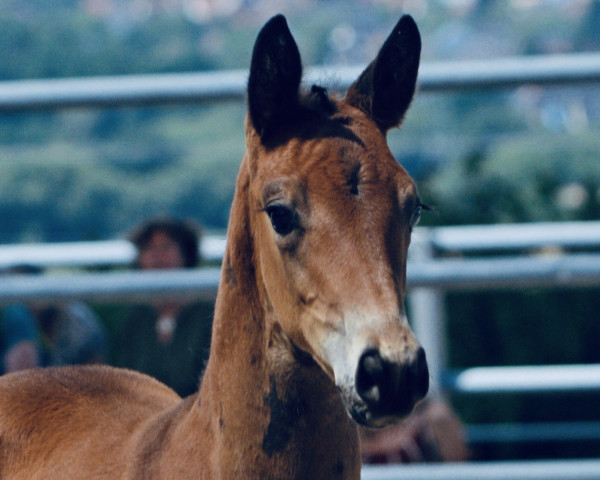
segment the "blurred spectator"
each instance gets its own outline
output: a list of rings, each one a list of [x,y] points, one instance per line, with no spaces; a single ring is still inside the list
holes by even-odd
[[[169,386],[182,396],[186,396],[196,391],[209,354],[212,323],[213,306],[205,303],[196,303],[186,304],[173,301],[150,305],[136,305],[127,310],[115,343],[114,362],[117,366],[133,369],[151,375]],[[131,240],[137,250],[136,268],[144,270],[163,269],[193,268],[197,266],[200,260],[199,249],[199,233],[198,229],[184,222],[170,219],[149,220],[134,231]]]
[[[39,310],[37,315],[41,336],[41,366],[75,365],[79,364],[102,363],[105,359],[105,335],[100,322],[94,312],[86,305],[80,302],[69,302],[65,304],[49,306]]]
[[[361,438],[361,450],[363,463],[374,464],[401,463],[450,462],[467,461],[470,455],[466,442],[466,437],[463,425],[457,416],[445,402],[438,400],[428,400],[420,403],[409,417],[399,424],[380,430],[362,428],[360,432]]]
[[[60,304],[40,307],[17,304],[6,306],[0,315],[0,356],[3,360],[3,364],[0,368],[0,373],[7,373],[13,371],[41,366],[55,366],[104,362],[105,354],[105,336],[100,321],[91,309],[82,303],[72,301]],[[34,266],[26,265],[19,265],[7,270],[7,274],[22,274],[33,275],[42,273],[42,269]]]
[[[9,305],[0,312],[0,374],[8,373],[24,369],[35,367],[39,365],[38,332],[36,323],[34,317],[28,308],[22,305]]]

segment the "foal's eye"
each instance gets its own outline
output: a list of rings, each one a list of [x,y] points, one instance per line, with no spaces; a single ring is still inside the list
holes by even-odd
[[[297,226],[297,217],[295,212],[287,206],[279,205],[267,206],[265,210],[269,216],[272,226],[276,233],[283,236],[290,234]]]
[[[410,221],[410,227],[412,228],[416,226],[418,224],[421,217],[422,208],[421,204],[415,208],[415,209],[412,214]]]
[[[419,202],[413,211],[410,220],[410,227],[411,229],[417,225],[418,224],[421,217],[421,214],[423,210],[428,211],[432,211],[432,208],[427,205],[424,204]]]

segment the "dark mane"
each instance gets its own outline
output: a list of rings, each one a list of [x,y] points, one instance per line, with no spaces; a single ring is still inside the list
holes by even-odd
[[[343,138],[364,145],[361,139],[356,136],[348,127],[350,120],[345,117],[334,117],[338,111],[337,104],[329,95],[326,88],[318,85],[312,85],[310,90],[300,94],[296,110],[288,113],[273,130],[264,134],[262,140],[263,144],[270,148],[274,148],[295,137],[305,140],[323,138]]]
[[[311,110],[321,113],[323,116],[330,117],[337,112],[337,107],[334,101],[329,96],[326,88],[315,84],[313,84],[309,92],[306,92],[300,100],[301,105]]]

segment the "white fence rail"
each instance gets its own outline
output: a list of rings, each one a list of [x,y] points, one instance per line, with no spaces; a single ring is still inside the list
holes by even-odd
[[[447,291],[452,290],[472,291],[550,287],[591,287],[600,286],[600,254],[573,254],[554,257],[493,259],[448,259],[408,262],[408,287],[417,290],[428,288]],[[208,298],[215,294],[218,284],[218,276],[213,269],[200,269],[191,271],[155,272],[133,272],[68,273],[41,275],[10,275],[0,276],[0,304],[22,301],[49,301],[76,298],[96,302],[109,302],[135,298],[137,300],[158,300],[173,296]],[[424,323],[432,323],[431,314],[422,319]],[[413,313],[412,320],[419,323],[418,314]],[[27,264],[40,265],[32,262],[18,262]]]
[[[541,461],[476,463],[377,466],[365,466],[362,470],[362,480],[369,480],[600,480],[600,460],[570,460],[568,461]]]
[[[465,393],[477,394],[488,393],[522,393],[578,391],[600,391],[600,365],[590,364],[580,365],[524,366],[512,367],[474,367],[449,377],[445,384],[447,388]]]
[[[128,266],[132,264],[135,258],[135,248],[128,240],[110,240],[106,241],[68,242],[45,244],[26,244],[0,245],[0,269],[5,269],[20,265],[33,265],[43,268],[75,268],[98,267],[111,267]],[[220,262],[223,256],[226,241],[224,236],[204,236],[199,248],[203,259],[209,262]]]
[[[0,82],[0,111],[13,111],[55,109],[79,107],[121,107],[125,106],[194,103],[233,100],[240,101],[245,94],[247,70],[232,70],[230,71],[109,77],[73,78],[44,80],[10,81]],[[581,53],[567,55],[533,56],[472,61],[426,62],[420,67],[418,83],[421,91],[454,91],[462,89],[476,89],[505,88],[523,84],[540,84],[549,85],[600,82],[600,53]],[[344,91],[358,76],[365,66],[331,67],[308,68],[304,81],[311,83],[333,79],[334,86]]]
[[[208,269],[161,271],[124,271],[89,273],[79,273],[56,275],[8,275],[1,279],[0,294],[0,305],[18,302],[35,303],[49,303],[77,299],[95,303],[149,302],[175,298],[185,300],[197,299],[212,301],[216,296],[220,274],[218,267]]]

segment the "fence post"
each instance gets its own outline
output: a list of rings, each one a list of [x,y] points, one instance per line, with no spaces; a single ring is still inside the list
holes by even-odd
[[[445,292],[438,288],[417,287],[409,291],[407,299],[409,308],[411,325],[418,339],[426,352],[430,374],[430,395],[437,396],[441,394],[441,376],[446,367],[446,325],[445,304],[444,300]],[[414,232],[410,255],[411,261],[423,262],[433,260],[435,254],[432,241],[432,229],[421,228]]]

